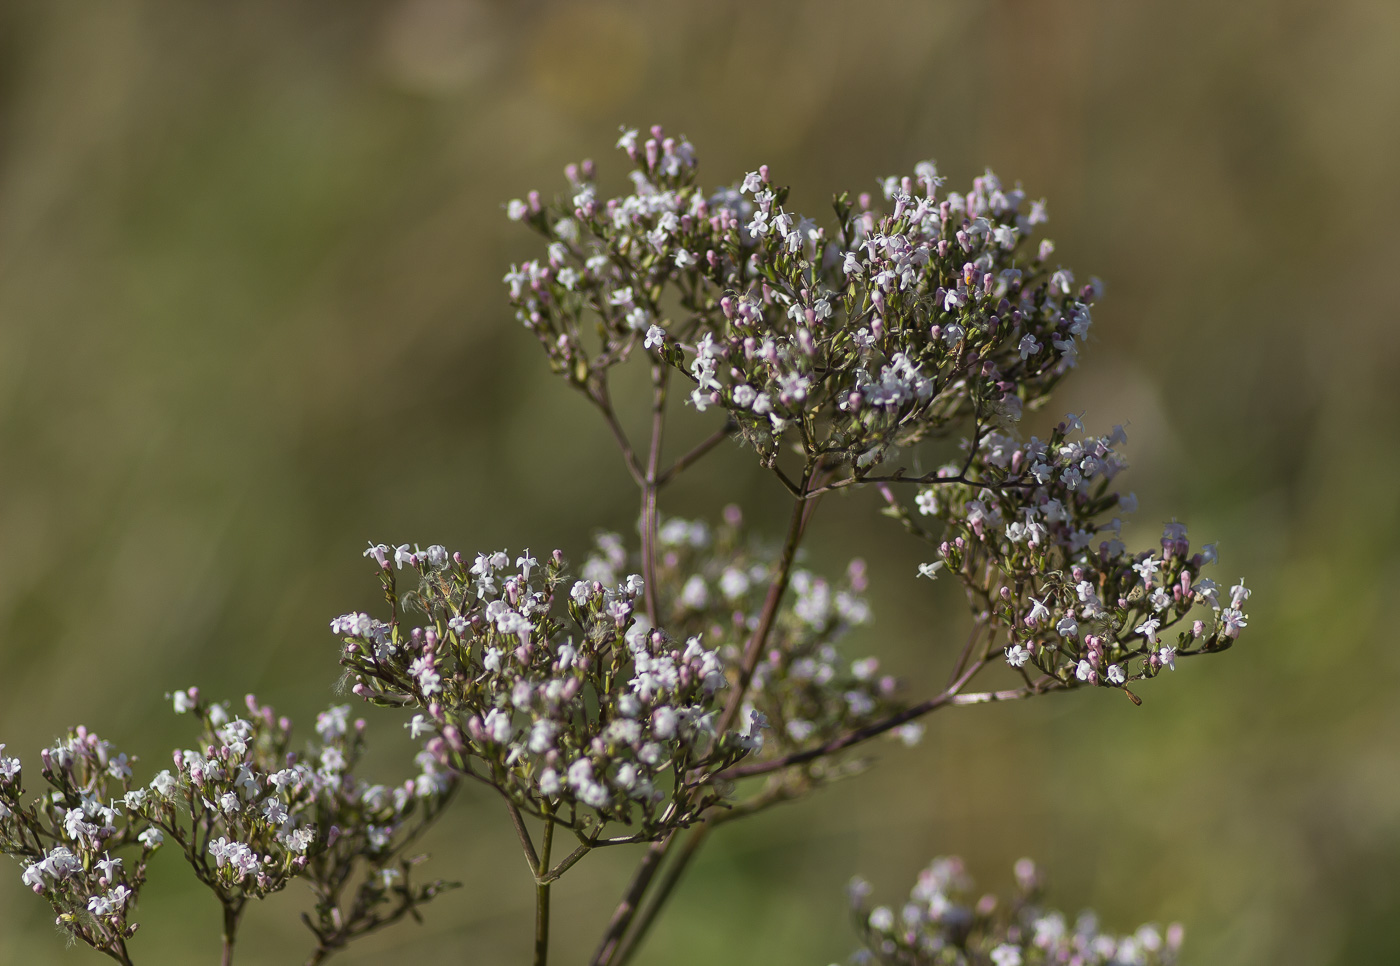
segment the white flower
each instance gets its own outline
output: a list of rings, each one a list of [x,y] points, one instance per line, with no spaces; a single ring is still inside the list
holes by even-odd
[[[1022,966],[1023,958],[1019,947],[1008,944],[1002,944],[993,949],[990,954],[991,959],[995,966]]]
[[[120,780],[131,776],[132,771],[128,764],[128,756],[122,753],[109,760],[107,771],[111,777]],[[4,759],[0,757],[0,778],[4,773]]]
[[[560,782],[557,773],[551,769],[547,769],[541,773],[539,780],[539,787],[542,794],[551,797],[556,796],[560,788]]]
[[[1220,616],[1220,624],[1226,636],[1232,638],[1237,637],[1241,629],[1247,627],[1247,617],[1235,606],[1222,612]]]
[[[1108,667],[1106,672],[1106,676],[1109,682],[1115,685],[1120,685],[1124,684],[1126,679],[1125,674],[1121,667],[1115,664]]]
[[[1158,657],[1162,664],[1173,670],[1175,669],[1175,661],[1176,651],[1175,647],[1165,646],[1158,651]]]
[[[1139,634],[1149,640],[1153,640],[1161,624],[1160,619],[1154,617],[1147,620],[1135,628],[1135,633]]]
[[[116,872],[122,868],[123,862],[121,858],[112,858],[109,854],[104,852],[104,858],[95,862],[94,865],[102,871],[103,876],[107,878],[109,882],[114,880]]]
[[[1161,567],[1161,561],[1157,561],[1150,554],[1147,558],[1134,564],[1132,569],[1138,573],[1142,578],[1145,586],[1151,587],[1152,583],[1152,578]]]
[[[684,585],[680,597],[680,602],[683,606],[693,610],[700,610],[706,607],[709,601],[708,591],[703,578],[698,574],[693,574]]]
[[[177,787],[177,782],[169,770],[162,770],[152,781],[150,786],[152,790],[161,796],[166,798],[170,797]]]
[[[1025,624],[1030,625],[1037,624],[1050,617],[1050,612],[1043,602],[1031,597],[1032,608],[1030,613],[1025,619]]]
[[[911,721],[895,729],[894,734],[906,747],[915,747],[921,740],[926,729],[922,722]]]
[[[4,756],[0,754],[0,781],[10,781],[21,772],[21,761],[17,758]],[[5,744],[0,744],[0,753],[6,748]]]
[[[1031,656],[1029,651],[1020,644],[1015,644],[1004,649],[1008,665],[1014,668],[1020,668],[1028,662]]]

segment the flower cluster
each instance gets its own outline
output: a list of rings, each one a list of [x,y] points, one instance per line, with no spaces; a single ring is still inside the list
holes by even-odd
[[[33,802],[25,802],[20,759],[6,756],[0,744],[0,849],[22,863],[22,882],[51,903],[57,915],[56,925],[73,937],[118,959],[125,956],[125,944],[139,926],[130,918],[146,876],[147,858],[162,843],[162,834],[131,805],[143,793],[131,784],[131,759],[97,735],[80,726],[42,753],[42,774],[51,790]]]
[[[1226,594],[1201,569],[1217,560],[1214,544],[1192,549],[1183,523],[1166,524],[1159,548],[1130,553],[1120,538],[1123,515],[1136,509],[1136,497],[1113,490],[1112,480],[1126,465],[1118,449],[1127,437],[1120,426],[1107,436],[1085,436],[1080,419],[1071,415],[1057,425],[1049,439],[1022,443],[993,431],[980,435],[961,464],[944,467],[917,494],[913,508],[894,501],[892,511],[911,529],[937,546],[938,559],[919,568],[932,577],[945,568],[964,584],[976,608],[1002,635],[1004,659],[1034,687],[1092,685],[1119,687],[1175,667],[1175,658],[1228,648],[1248,621],[1241,607],[1251,592],[1240,582]],[[1178,629],[1173,641],[1162,639],[1171,629]],[[1192,618],[1199,604],[1208,616]],[[1046,677],[1031,682],[1032,671]]]
[[[578,580],[567,579],[559,551],[540,564],[528,551],[513,558],[503,551],[466,558],[434,546],[422,551],[372,545],[367,555],[375,558],[393,615],[387,624],[355,612],[331,622],[345,641],[341,660],[355,678],[354,693],[377,703],[414,708],[413,734],[431,734],[428,747],[444,767],[497,786],[516,806],[594,838],[610,821],[632,826],[632,840],[650,839],[690,822],[724,795],[714,776],[757,747],[751,723],[744,733],[717,734],[720,695],[727,684],[719,657],[699,633],[683,638],[651,625],[636,607],[644,586],[641,576],[620,574],[626,554],[609,543],[610,557],[591,560]],[[417,578],[417,587],[399,594],[397,570],[405,568]],[[426,616],[421,627],[404,624],[405,606]]]
[[[317,717],[318,740],[303,754],[291,749],[291,723],[248,695],[245,717],[232,715],[227,704],[207,703],[193,687],[170,695],[175,713],[195,715],[201,726],[198,747],[173,752],[173,768],[160,771],[147,785],[133,784],[130,759],[81,726],[42,754],[42,774],[52,791],[25,805],[18,760],[0,757],[0,848],[24,862],[23,881],[54,904],[60,925],[88,944],[125,962],[124,942],[137,928],[128,918],[144,881],[148,855],[168,841],[175,842],[198,876],[235,920],[247,899],[267,896],[299,877],[307,880],[317,898],[317,921],[308,920],[322,949],[331,949],[422,904],[442,890],[444,884],[413,885],[406,875],[418,858],[405,859],[401,852],[441,812],[454,783],[430,755],[420,756],[420,775],[395,788],[364,783],[352,773],[363,752],[364,721],[349,722],[348,707],[335,707]],[[354,900],[344,913],[336,905],[351,877],[359,878]]]
[[[978,898],[959,858],[939,858],[921,872],[907,902],[898,913],[888,906],[866,907],[870,886],[857,878],[849,890],[856,923],[864,948],[853,957],[853,962],[914,966],[1044,966],[1055,963],[1076,966],[1171,966],[1176,963],[1183,936],[1181,925],[1171,925],[1164,933],[1154,925],[1144,925],[1128,936],[1104,932],[1093,912],[1081,913],[1072,926],[1062,913],[1044,908],[1041,901],[1042,882],[1034,864],[1025,858],[1015,864],[1016,892],[1008,902],[988,893]]]
[[[765,166],[718,190],[699,187],[692,145],[657,128],[619,139],[633,166],[629,194],[601,198],[591,162],[567,167],[568,194],[548,204],[534,191],[506,211],[545,238],[546,253],[507,272],[511,303],[552,364],[602,412],[640,493],[638,548],[607,532],[572,576],[561,554],[452,553],[442,546],[371,544],[366,552],[383,587],[387,613],[350,612],[329,622],[358,699],[401,710],[417,752],[413,776],[389,786],[357,778],[366,726],[341,705],[318,716],[314,741],[294,747],[290,722],[250,696],[237,712],[190,689],[168,695],[175,711],[197,720],[200,737],[146,785],[132,783],[132,760],[81,727],[42,754],[46,793],[27,801],[20,762],[0,749],[0,849],[21,861],[23,882],[54,905],[61,928],[123,964],[150,853],[172,842],[223,906],[225,963],[245,905],[302,878],[314,894],[315,964],[357,937],[411,915],[448,885],[416,882],[409,847],[443,812],[463,777],[500,791],[536,883],[535,966],[547,963],[551,884],[593,847],[646,842],[645,854],[592,959],[593,966],[625,965],[711,828],[858,770],[843,754],[881,734],[915,742],[930,711],[1086,686],[1121,689],[1174,667],[1176,658],[1228,649],[1248,622],[1244,581],[1225,591],[1202,572],[1216,557],[1214,545],[1193,548],[1181,523],[1166,524],[1159,547],[1129,552],[1121,523],[1137,502],[1114,489],[1126,433],[1089,436],[1077,416],[1024,443],[1010,429],[1076,365],[1101,288],[1053,262],[1054,243],[1036,237],[1046,209],[986,171],[966,193],[947,191],[932,162],[882,182],[882,197],[839,195],[825,224],[794,211]],[[875,658],[843,654],[846,635],[870,621],[863,562],[828,580],[802,565],[801,543],[824,492],[878,486],[890,515],[937,550],[918,575],[950,574],[968,593],[974,628],[942,691],[908,702]],[[853,891],[866,962],[951,966],[1166,966],[1176,961],[1180,927],[1116,936],[1042,908],[1034,866],[1018,863],[1015,898],[974,897],[958,860],[938,860],[923,874],[903,910],[866,909],[864,886]],[[735,506],[716,524],[661,516],[662,488],[731,435],[740,435],[795,498],[785,538],[775,547],[752,535]],[[613,368],[635,358],[651,372],[650,447],[634,447],[608,389]],[[682,455],[662,461],[669,401],[679,396],[723,423]],[[923,476],[912,468],[931,452],[948,452],[965,435],[957,461]],[[982,672],[1018,680],[1011,690],[972,690]],[[557,827],[580,843],[564,859],[552,854]]]
[[[644,143],[630,130],[619,143],[634,163],[631,194],[600,200],[590,164],[568,166],[569,194],[549,205],[536,193],[508,208],[548,240],[547,258],[512,267],[505,279],[519,318],[540,339],[555,369],[585,387],[637,350],[667,363],[693,384],[690,400],[697,409],[723,408],[770,465],[784,438],[799,438],[806,455],[835,458],[866,468],[893,457],[898,448],[943,431],[949,421],[975,413],[997,413],[1015,420],[1026,406],[1036,406],[1076,360],[1099,284],[1077,285],[1071,272],[1052,264],[1053,243],[1030,238],[1046,217],[1044,202],[1032,202],[988,171],[966,193],[940,192],[943,181],[930,161],[916,165],[913,175],[883,180],[884,212],[865,194],[835,199],[836,223],[825,227],[785,206],[788,190],[772,182],[766,165],[747,175],[742,183],[707,192],[695,183],[695,157],[689,144],[654,127]],[[595,328],[602,338],[595,346],[584,337]]]
[[[777,759],[818,745],[903,709],[895,678],[879,673],[879,660],[871,655],[851,661],[838,645],[851,631],[871,621],[870,607],[863,595],[867,582],[865,562],[853,559],[839,584],[798,566],[790,576],[790,592],[778,608],[765,649],[754,669],[745,706],[761,713],[771,728],[757,759]],[[706,635],[717,643],[727,671],[735,677],[746,642],[757,627],[765,600],[777,576],[777,550],[762,545],[745,527],[741,508],[730,506],[724,509],[723,522],[712,528],[702,521],[671,518],[659,526],[657,577],[661,600],[668,605],[667,625]],[[921,725],[913,722],[899,733],[907,742],[917,740]],[[621,539],[606,534],[601,540],[605,548],[621,548]],[[594,566],[604,558],[599,553],[585,566]]]

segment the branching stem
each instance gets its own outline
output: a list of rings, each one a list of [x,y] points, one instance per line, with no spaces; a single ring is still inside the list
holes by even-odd
[[[731,690],[727,703],[717,725],[716,733],[722,735],[731,727],[741,707],[767,640],[776,619],[781,601],[787,589],[793,562],[815,505],[807,499],[809,485],[812,480],[812,469],[806,466],[797,489],[798,500],[793,509],[774,579],[765,599],[758,623],[745,649],[738,679]]]
[[[651,844],[635,872],[626,892],[615,911],[601,942],[590,962],[590,966],[612,966],[621,940],[637,911],[638,905],[646,892],[674,838],[673,831]]]
[[[233,960],[233,953],[241,910],[241,904],[225,902],[223,906],[223,924],[221,958],[221,966],[232,966]]]
[[[554,828],[554,822],[549,819],[545,820],[541,847],[535,868],[536,880],[536,922],[535,927],[534,966],[547,966],[549,938],[550,896],[552,879],[542,878],[548,873]]]
[[[666,868],[647,904],[623,940],[613,960],[614,966],[625,966],[637,950],[697,852],[707,839],[712,827],[712,822],[706,819],[690,830],[680,851]]]

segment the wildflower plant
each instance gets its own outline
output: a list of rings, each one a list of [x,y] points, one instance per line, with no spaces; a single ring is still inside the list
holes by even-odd
[[[1225,592],[1203,571],[1217,559],[1213,545],[1192,547],[1183,524],[1168,523],[1158,545],[1130,550],[1121,535],[1136,498],[1117,489],[1126,435],[1121,426],[1094,436],[1074,414],[1023,442],[1015,428],[1076,365],[1102,288],[1054,262],[1045,206],[986,172],[964,193],[947,191],[932,162],[881,182],[883,201],[841,194],[823,221],[794,212],[766,166],[718,189],[701,188],[691,144],[657,129],[623,133],[632,191],[604,199],[591,161],[566,168],[567,189],[553,202],[534,191],[506,212],[540,236],[544,253],[505,274],[511,304],[551,365],[603,418],[639,491],[637,540],[602,532],[576,568],[560,552],[467,552],[373,543],[364,552],[385,600],[330,622],[355,697],[399,712],[419,750],[411,777],[392,787],[357,778],[366,728],[342,705],[320,715],[312,742],[296,745],[288,722],[250,696],[238,714],[190,689],[168,697],[200,726],[196,743],[146,784],[133,784],[131,760],[80,727],[41,756],[46,792],[28,799],[19,760],[0,754],[0,848],[20,860],[24,882],[52,903],[62,929],[121,963],[131,963],[132,916],[152,850],[175,846],[224,910],[224,963],[247,905],[302,878],[312,891],[310,963],[419,910],[450,884],[418,879],[412,847],[467,779],[500,794],[536,891],[534,963],[548,960],[551,884],[598,847],[643,846],[637,869],[589,961],[594,966],[628,963],[712,830],[860,769],[853,750],[882,735],[916,743],[926,715],[943,707],[1022,699],[1085,687],[1136,694],[1181,659],[1228,649],[1247,623],[1243,580]],[[827,577],[799,565],[800,545],[825,494],[871,488],[876,508],[929,548],[909,591],[933,577],[962,585],[973,623],[938,692],[917,695],[880,670],[877,657],[847,654],[844,637],[871,619],[864,563]],[[1021,865],[1014,900],[974,899],[960,865],[944,859],[927,870],[902,914],[856,906],[867,962],[920,963],[1174,963],[1180,930],[1115,939],[1042,910],[1034,869]],[[680,474],[729,441],[748,449],[793,499],[780,533],[754,531],[734,504],[709,521],[663,516],[659,496]],[[650,378],[649,438],[634,445],[609,387],[622,366],[640,367]],[[707,415],[714,430],[669,458],[663,445],[677,404]]]
[[[1149,923],[1124,936],[1101,930],[1097,915],[1085,911],[1071,923],[1063,913],[1043,905],[1044,884],[1034,863],[1024,858],[1015,864],[1015,892],[1008,901],[989,893],[978,896],[960,858],[938,858],[920,873],[909,897],[897,914],[890,906],[867,907],[871,885],[856,877],[848,889],[856,929],[863,946],[851,960],[860,966],[885,963],[891,966],[1039,966],[1072,962],[1081,966],[1175,966],[1185,931],[1175,923],[1164,931]]]

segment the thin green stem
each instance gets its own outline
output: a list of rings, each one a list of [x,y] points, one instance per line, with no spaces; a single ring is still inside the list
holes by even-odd
[[[641,483],[641,534],[645,608],[652,627],[658,626],[661,619],[656,576],[656,544],[658,524],[657,492],[661,484],[659,474],[669,367],[662,365],[652,365],[653,392],[651,436],[647,462]]]
[[[781,601],[788,587],[793,563],[814,506],[807,498],[809,487],[812,481],[812,471],[809,467],[804,469],[797,491],[799,495],[791,516],[787,533],[779,559],[775,579],[770,587],[756,627],[745,649],[738,676],[717,726],[716,733],[722,735],[731,727],[740,710],[768,637],[775,622]]]
[[[687,468],[697,462],[705,455],[729,437],[739,426],[733,418],[726,420],[725,424],[678,459],[658,477],[658,483],[664,485]]]
[[[621,450],[627,469],[639,486],[645,486],[645,474],[638,460],[634,449],[617,419],[605,384],[601,384],[591,389],[585,394],[598,408]]]
[[[549,819],[545,819],[543,837],[536,870],[536,922],[535,929],[534,966],[547,966],[549,940],[550,894],[552,880],[547,880],[543,878],[549,870],[550,854],[555,823]]]
[[[223,907],[223,924],[221,958],[221,966],[232,966],[233,960],[233,953],[241,909],[241,904],[225,903]]]
[[[507,808],[521,844],[527,862],[533,874],[537,874],[540,864],[540,860],[525,824],[520,809],[507,798]]]
[[[553,868],[548,870],[541,878],[543,882],[552,882],[558,879],[585,855],[595,847],[587,842],[576,848]]]

